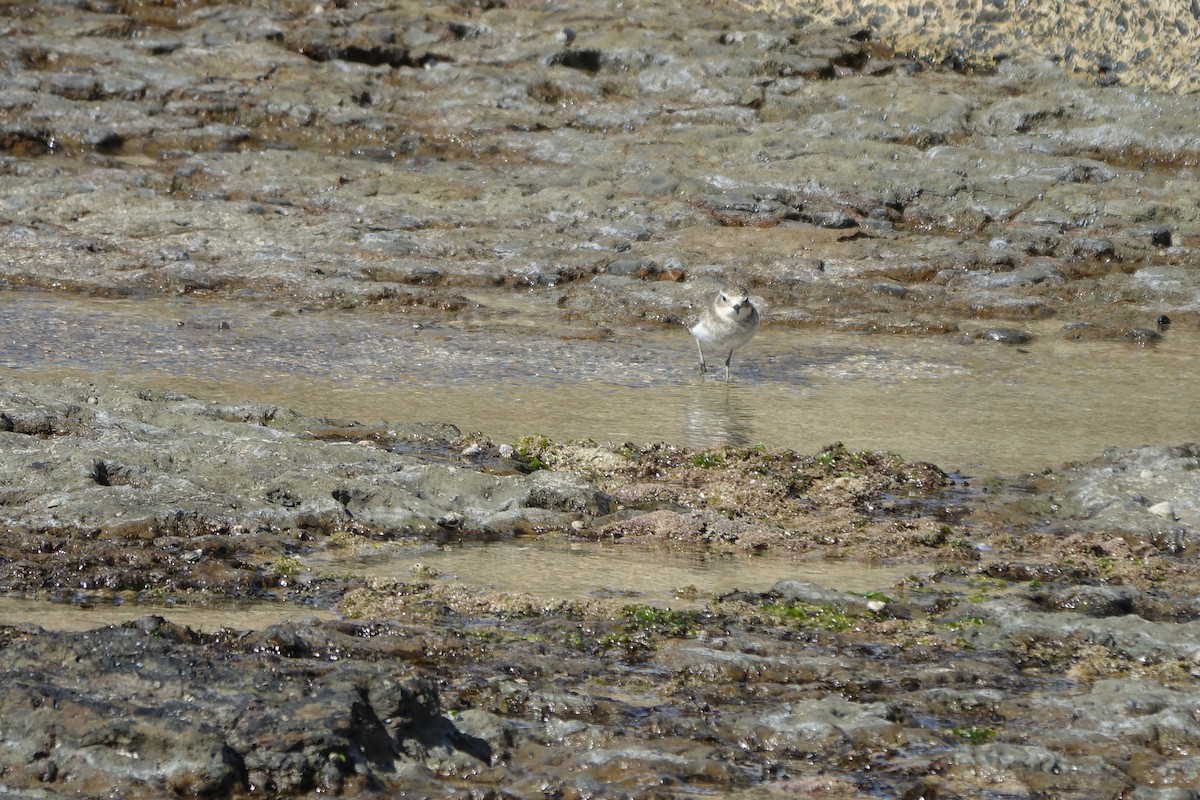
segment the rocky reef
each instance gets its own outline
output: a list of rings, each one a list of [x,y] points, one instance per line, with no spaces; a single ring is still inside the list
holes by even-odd
[[[1196,798],[1200,776],[1197,446],[1179,441],[1110,450],[1031,474],[962,476],[942,466],[826,442],[801,453],[767,441],[692,448],[666,442],[549,440],[531,414],[516,442],[411,418],[369,423],[262,402],[218,401],[118,377],[138,366],[115,313],[28,325],[5,304],[16,293],[140,302],[171,297],[247,311],[244,320],[347,327],[363,314],[451,331],[421,352],[429,375],[443,350],[504,332],[548,353],[536,369],[604,350],[603,375],[641,359],[646,337],[677,328],[704,289],[736,272],[767,310],[765,331],[833,331],[1021,347],[1048,330],[1067,346],[1144,348],[1198,325],[1200,111],[1195,93],[1194,8],[1157,3],[1110,17],[1108,4],[1051,4],[1031,28],[1026,9],[993,4],[792,4],[767,15],[733,3],[326,2],[151,4],[83,1],[9,3],[0,8],[0,596],[0,794],[15,797],[598,797]],[[601,588],[568,598],[499,590],[424,568],[382,579],[343,565],[342,555],[482,542],[630,549],[651,569],[662,552],[887,567],[903,577],[866,592],[795,579],[716,592],[674,586],[670,604]],[[311,354],[276,330],[225,356],[301,373]],[[131,610],[128,622],[64,631],[50,611]],[[216,630],[166,620],[164,613],[226,612]],[[493,375],[513,352],[475,354],[471,375]],[[57,375],[61,344],[83,341],[89,356]],[[38,603],[45,614],[9,618],[8,600]],[[250,624],[249,605],[280,610],[280,622]]]

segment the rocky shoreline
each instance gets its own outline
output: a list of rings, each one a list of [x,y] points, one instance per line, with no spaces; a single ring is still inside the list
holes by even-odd
[[[0,619],[0,794],[16,797],[308,796],[599,797],[1031,797],[1178,800],[1200,796],[1198,541],[1200,448],[1180,442],[1098,453],[1094,460],[1026,475],[964,478],[927,463],[832,444],[809,453],[761,445],[690,448],[669,443],[552,441],[536,434],[503,443],[441,423],[335,420],[265,403],[213,401],[116,380],[5,380],[0,385],[0,594],[64,606],[232,607],[252,601],[294,611],[285,623],[202,632],[152,616],[79,634]],[[0,18],[0,288],[113,298],[177,297],[267,307],[277,316],[384,313],[412,327],[513,335],[569,358],[572,341],[603,344],[615,365],[637,360],[644,335],[679,326],[704,288],[736,272],[768,309],[767,326],[1022,346],[1035,320],[1080,349],[1120,340],[1142,348],[1200,322],[1199,233],[1200,106],[1169,46],[1145,58],[1055,46],[1011,58],[1012,16],[979,8],[962,58],[928,60],[934,49],[908,44],[898,5],[818,20],[803,9],[771,18],[733,4],[309,3],[156,5],[83,1],[5,5]],[[549,540],[711,554],[793,553],[806,558],[912,570],[896,584],[861,594],[794,580],[654,604],[609,593],[574,600],[491,590],[427,572],[400,581],[320,568],[329,555],[401,544]],[[6,372],[37,373],[40,343],[3,330]],[[307,355],[265,338],[299,365]]]
[[[69,603],[206,605],[251,600],[296,606],[296,620],[253,631],[197,632],[152,616],[78,635],[25,624],[0,628],[1,785],[18,796],[96,796],[117,785],[125,797],[362,794],[481,797],[700,796],[764,797],[788,794],[970,797],[984,791],[1078,797],[1191,798],[1200,725],[1189,714],[1200,669],[1200,610],[1195,601],[1200,450],[1193,446],[1108,452],[1095,462],[1043,475],[966,485],[930,465],[833,446],[810,456],[780,450],[555,443],[532,435],[511,446],[428,426],[373,427],[305,417],[280,408],[225,405],[72,382],[60,385],[6,383],[0,402],[0,467],[6,475],[0,585],[5,593]],[[542,536],[714,552],[799,551],[812,558],[911,565],[912,576],[883,591],[860,595],[798,581],[690,600],[678,609],[619,597],[569,601],[493,592],[424,573],[400,582],[320,571],[321,556],[387,542]],[[305,619],[305,609],[337,610],[344,621]]]
[[[430,9],[405,4],[247,7],[201,6],[176,14],[96,5],[59,15],[11,14],[0,49],[6,84],[0,96],[0,208],[7,233],[0,285],[115,296],[158,294],[264,300],[285,313],[324,308],[374,308],[409,317],[502,327],[514,325],[512,309],[469,299],[472,288],[503,288],[548,296],[579,336],[621,340],[623,332],[681,322],[699,288],[735,271],[771,306],[771,324],[924,335],[975,334],[983,327],[1057,317],[1071,339],[1135,337],[1163,314],[1191,326],[1197,322],[1194,247],[1200,228],[1195,171],[1200,155],[1198,97],[1084,82],[1044,62],[1008,59],[990,71],[955,71],[901,56],[868,29],[782,21],[722,3],[678,9],[657,3],[628,8],[596,1],[570,11],[467,4]],[[556,40],[564,27],[578,35],[568,48]]]

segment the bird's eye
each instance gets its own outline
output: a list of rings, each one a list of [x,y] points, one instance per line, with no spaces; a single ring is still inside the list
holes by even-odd
[[[721,294],[719,299],[723,302],[727,302],[728,300],[727,296],[725,294]]]

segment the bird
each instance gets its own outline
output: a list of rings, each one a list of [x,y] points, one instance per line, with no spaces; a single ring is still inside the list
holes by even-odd
[[[748,290],[743,285],[728,285],[706,296],[706,304],[697,322],[688,329],[696,339],[700,358],[700,373],[707,372],[703,349],[704,343],[714,346],[720,351],[727,351],[725,362],[725,381],[730,381],[730,362],[734,351],[748,343],[756,333],[760,323],[760,315],[750,300]]]

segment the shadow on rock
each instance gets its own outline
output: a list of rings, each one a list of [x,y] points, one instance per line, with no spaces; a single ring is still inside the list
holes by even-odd
[[[0,652],[0,737],[16,745],[4,749],[0,759],[9,786],[52,783],[61,791],[91,794],[101,786],[118,785],[197,796],[225,797],[249,790],[288,794],[411,788],[438,774],[493,762],[490,743],[462,733],[441,712],[436,686],[410,665],[375,650],[358,627],[295,622],[254,633],[202,635],[151,616],[125,625],[76,634],[7,629],[11,643]],[[62,663],[63,669],[45,670],[46,663]]]

